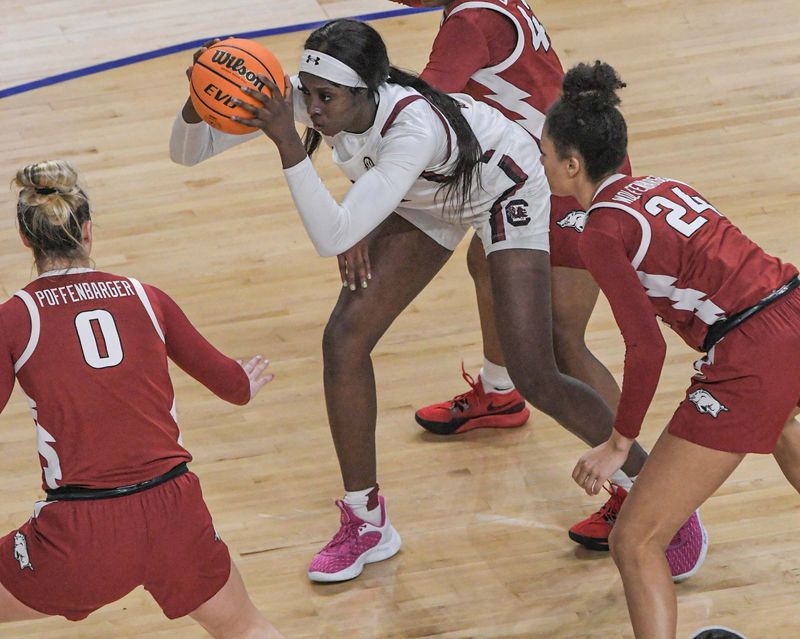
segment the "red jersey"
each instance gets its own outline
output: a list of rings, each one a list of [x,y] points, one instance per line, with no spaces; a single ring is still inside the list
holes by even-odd
[[[241,405],[250,400],[249,381],[240,364],[222,355],[198,333],[172,299],[158,289],[128,278],[87,269],[72,269],[42,274],[0,307],[0,409],[6,405],[16,378],[29,402],[33,414],[45,490],[67,485],[95,488],[109,488],[133,484],[161,475],[176,465],[192,458],[182,446],[175,415],[175,397],[168,371],[167,357],[222,398]]]
[[[635,380],[635,384],[624,382],[615,428],[628,438],[636,436],[656,388],[665,354],[665,344],[654,317],[659,317],[681,336],[690,347],[700,350],[709,326],[717,321],[753,305],[797,274],[797,268],[765,253],[690,186],[677,181],[658,177],[632,177],[616,174],[603,181],[594,197],[580,241],[580,256],[608,299],[626,344],[624,381]]]
[[[559,95],[564,74],[560,61],[544,29],[525,0],[456,0],[447,7],[441,27],[434,41],[429,61],[421,77],[434,87],[446,92],[463,92],[498,109],[508,118],[518,122],[540,140],[546,111]]]

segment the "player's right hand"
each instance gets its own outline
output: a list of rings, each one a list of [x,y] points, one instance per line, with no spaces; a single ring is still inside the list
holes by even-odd
[[[369,242],[367,237],[359,242],[349,250],[337,256],[341,279],[343,287],[348,288],[352,291],[356,291],[358,287],[363,288],[368,288],[368,280],[372,278],[369,256]]]

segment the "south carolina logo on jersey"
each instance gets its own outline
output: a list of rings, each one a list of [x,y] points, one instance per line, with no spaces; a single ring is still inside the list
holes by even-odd
[[[370,169],[374,167],[374,161],[369,157],[364,157],[363,162],[365,169],[369,170]]]
[[[14,558],[19,562],[21,570],[27,569],[34,570],[28,555],[27,543],[25,535],[18,531],[14,536]]]
[[[557,221],[557,224],[562,228],[574,228],[577,233],[582,233],[585,227],[587,217],[587,213],[585,211],[577,210],[573,210],[566,214],[562,219]]]
[[[698,412],[711,415],[712,417],[717,418],[721,412],[726,412],[730,410],[705,389],[700,389],[692,392],[688,396],[688,400],[694,404]]]
[[[520,199],[514,199],[505,206],[506,218],[511,225],[516,226],[524,226],[529,224],[531,220],[530,216],[528,214],[528,205],[527,201]]]

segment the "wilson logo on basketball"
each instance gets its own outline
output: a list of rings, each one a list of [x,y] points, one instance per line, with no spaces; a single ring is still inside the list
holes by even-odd
[[[230,70],[241,76],[258,90],[261,91],[265,86],[264,82],[259,79],[256,73],[250,70],[246,67],[244,58],[236,56],[227,51],[218,49],[213,51],[213,55],[211,59],[211,63]]]
[[[257,130],[231,118],[252,119],[251,114],[242,106],[232,103],[234,99],[243,104],[260,107],[261,101],[245,92],[244,87],[261,94],[271,95],[270,85],[260,79],[259,74],[273,81],[285,78],[280,63],[270,51],[251,39],[230,38],[209,47],[198,56],[190,74],[190,93],[192,104],[200,117],[216,129],[232,134],[246,134]],[[281,85],[272,88],[281,94],[286,90]]]

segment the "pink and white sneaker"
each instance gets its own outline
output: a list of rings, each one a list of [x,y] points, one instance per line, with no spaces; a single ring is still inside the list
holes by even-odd
[[[708,546],[708,537],[699,515],[699,511],[695,511],[675,535],[668,546],[665,554],[671,571],[673,582],[679,583],[694,575],[699,570],[705,559]]]
[[[383,497],[378,496],[381,512],[381,525],[377,526],[358,517],[344,501],[337,499],[336,504],[341,512],[340,529],[327,545],[316,554],[308,568],[308,577],[314,582],[338,582],[353,579],[361,573],[365,564],[385,560],[395,555],[401,547],[401,538],[389,521]]]

